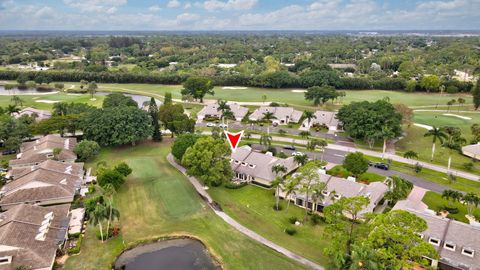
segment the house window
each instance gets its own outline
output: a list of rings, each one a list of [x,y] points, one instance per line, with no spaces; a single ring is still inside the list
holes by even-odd
[[[310,209],[314,208],[313,207],[313,203],[312,202],[308,202],[307,204],[307,208]]]
[[[55,156],[52,154],[47,154],[47,158],[53,158]]]
[[[322,193],[324,196],[329,196],[330,192],[329,192],[325,190],[323,190]]]
[[[324,212],[323,211],[324,206],[320,204],[317,204],[316,207],[316,211],[320,212]]]
[[[433,245],[438,246],[440,245],[440,239],[435,238],[431,237],[429,239],[429,243]]]
[[[448,250],[455,251],[456,247],[456,246],[455,244],[446,242],[444,245],[444,248]]]
[[[416,236],[417,234],[420,238],[421,239],[425,238],[423,237],[425,236],[421,233],[416,233]]]
[[[296,204],[300,206],[303,206],[303,200],[298,198],[296,200]]]
[[[0,265],[6,264],[10,264],[12,259],[12,257],[10,256],[2,256],[4,257],[0,257]]]
[[[239,163],[240,165],[240,161],[236,160],[235,161],[234,163],[238,165]]]
[[[338,200],[339,198],[340,200],[341,196],[340,194],[336,194],[335,193],[334,198]]]
[[[474,257],[474,250],[469,248],[465,248],[465,246],[462,250],[462,254],[466,256],[473,257]]]

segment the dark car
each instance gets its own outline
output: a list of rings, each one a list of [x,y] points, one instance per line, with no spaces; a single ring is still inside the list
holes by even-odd
[[[375,163],[374,166],[376,168],[384,170],[389,170],[389,165],[384,163]]]
[[[294,151],[297,149],[293,146],[284,146],[283,149],[287,150],[291,150]]]
[[[16,150],[4,150],[3,152],[2,150],[2,155],[9,155],[17,153],[16,152]]]

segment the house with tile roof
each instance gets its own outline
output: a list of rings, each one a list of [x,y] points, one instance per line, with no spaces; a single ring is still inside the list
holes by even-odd
[[[0,191],[0,209],[6,210],[23,203],[43,206],[56,204],[71,203],[78,192],[83,181],[83,171],[79,171],[79,169],[73,170],[73,166],[61,167],[58,163],[47,161],[27,172],[25,172],[14,180],[9,182],[2,187]]]
[[[462,147],[462,153],[467,156],[477,160],[480,160],[480,143],[476,143],[478,144],[469,145]]]
[[[236,149],[231,155],[230,163],[235,175],[234,180],[242,182],[253,183],[268,187],[272,186],[272,183],[276,176],[272,171],[272,167],[276,165],[284,165],[287,169],[287,175],[298,167],[292,156],[285,159],[275,157],[270,154],[253,151],[251,147],[247,146],[243,146]]]
[[[79,162],[75,163],[67,163],[59,161],[48,159],[37,165],[18,167],[12,168],[6,176],[14,180],[39,168],[45,169],[58,172],[63,172],[67,173],[81,177],[85,174],[84,169],[84,163]]]
[[[22,267],[27,270],[40,269],[44,270],[53,268],[57,250],[62,245],[67,237],[69,205],[63,205],[47,207],[42,207],[23,204],[19,204],[0,214],[0,270],[10,270]]]
[[[312,126],[317,125],[325,126],[326,127],[331,131],[337,131],[339,125],[339,121],[336,117],[336,112],[326,111],[316,111],[314,114],[314,118],[311,119],[310,122],[306,119],[304,120],[300,129],[303,130],[309,130]]]
[[[9,163],[9,167],[13,169],[14,168],[37,165],[46,160],[54,158],[54,149],[61,149],[61,151],[57,158],[58,161],[67,162],[74,162],[77,157],[73,150],[77,143],[76,138],[62,137],[58,135],[48,135],[34,141],[22,143],[19,154],[17,155],[17,159],[11,160]]]
[[[285,125],[291,123],[298,123],[301,118],[303,113],[294,109],[290,107],[280,107],[262,106],[255,110],[249,117],[250,120],[255,121],[259,121],[264,118],[264,114],[268,112],[273,113],[275,118],[271,121],[275,125]]]
[[[213,104],[209,104],[203,107],[201,111],[197,113],[197,115],[198,121],[202,121],[207,117],[214,117],[220,119],[222,115],[221,111],[218,110],[219,103],[215,103]],[[230,102],[226,104],[228,104],[234,116],[236,121],[242,121],[242,119],[246,116],[248,112],[248,108],[241,106],[238,103]]]
[[[388,186],[384,183],[380,182],[375,182],[368,184],[361,183],[333,176],[326,174],[324,170],[319,170],[318,175],[319,176],[317,181],[325,183],[326,187],[322,192],[323,198],[314,202],[310,196],[307,202],[306,194],[299,192],[292,193],[286,199],[286,195],[283,189],[280,193],[280,197],[284,199],[289,200],[299,207],[306,208],[318,212],[322,212],[323,208],[334,203],[343,197],[351,198],[352,197],[364,196],[369,198],[369,203],[362,213],[372,213],[376,208],[388,190]]]

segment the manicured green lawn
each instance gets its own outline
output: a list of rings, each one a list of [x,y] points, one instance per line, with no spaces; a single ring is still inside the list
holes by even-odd
[[[444,209],[444,206],[451,208],[453,207],[459,209],[458,213],[450,213],[447,217],[463,222],[468,223],[468,219],[464,216],[468,213],[467,206],[459,202],[448,201],[439,194],[431,191],[427,192],[422,200],[426,204],[427,204],[429,208],[437,212]],[[480,208],[476,208],[473,213],[478,220],[480,217]]]
[[[457,127],[461,128],[463,134],[469,141],[471,134],[470,127],[475,123],[480,123],[480,113],[460,113],[455,110],[451,110],[451,111],[447,113],[443,112],[423,112],[421,111],[415,112],[413,122],[438,127],[446,126],[450,126]],[[458,117],[446,115],[443,114],[452,114],[470,118],[472,119],[463,119]]]
[[[420,160],[433,163],[444,166],[447,166],[448,162],[448,158],[451,153],[452,157],[452,168],[463,170],[465,170],[464,165],[465,163],[472,162],[472,159],[461,154],[454,150],[442,147],[438,140],[437,141],[435,154],[433,162],[430,162],[432,145],[432,137],[424,137],[424,135],[427,131],[426,129],[412,125],[411,127],[404,127],[404,132],[407,134],[404,138],[396,143],[396,154],[401,155],[408,150],[412,150],[418,153]],[[468,142],[471,138],[471,133],[465,126],[461,127],[464,132],[464,136]],[[473,173],[480,173],[480,165],[478,162],[474,162],[474,168]],[[456,120],[452,117],[451,121],[452,124],[456,123]],[[478,120],[480,124],[480,116]],[[432,121],[430,125],[434,122]]]
[[[33,107],[39,109],[51,110],[53,103],[37,102],[42,100],[49,101],[53,101],[82,103],[86,103],[90,105],[100,107],[103,101],[104,96],[98,95],[93,96],[96,100],[92,101],[90,94],[75,95],[64,93],[56,93],[58,94],[38,95],[18,95],[23,101],[23,107]],[[11,96],[0,95],[0,106],[5,107],[11,103]]]
[[[130,246],[140,242],[151,241],[165,236],[182,235],[190,235],[201,239],[209,248],[211,253],[223,263],[226,269],[305,269],[304,267],[250,239],[232,228],[214,214],[205,204],[195,192],[191,185],[185,177],[168,164],[166,157],[172,144],[165,142],[143,144],[135,147],[127,146],[121,148],[103,149],[98,158],[86,165],[94,167],[98,161],[106,161],[110,166],[125,160],[133,169],[133,173],[115,196],[115,205],[119,209],[121,216],[119,223],[121,230],[121,237],[110,240],[103,244],[94,238],[96,229],[89,225],[80,255],[68,258],[65,269],[111,269],[111,265],[125,245]]]
[[[289,249],[294,252],[311,260],[324,265],[326,264],[326,258],[323,253],[323,249],[327,246],[327,240],[324,239],[324,225],[318,225],[314,226],[309,223],[299,226],[295,226],[289,223],[289,217],[296,217],[302,221],[304,214],[304,210],[291,204],[287,213],[285,200],[280,202],[284,210],[278,211],[272,210],[275,203],[274,190],[261,188],[256,186],[249,185],[238,189],[228,189],[223,187],[215,188],[211,188],[209,192],[215,201],[219,203],[225,212],[231,216],[241,224],[255,231],[264,237],[272,241]],[[297,229],[297,234],[291,236],[285,233],[285,228],[293,228]]]

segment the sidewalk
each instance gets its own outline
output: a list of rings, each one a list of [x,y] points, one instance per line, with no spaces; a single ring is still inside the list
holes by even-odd
[[[177,163],[171,153],[167,157],[168,162],[177,169],[183,174],[186,175],[189,180],[201,197],[205,199],[210,207],[215,213],[218,216],[234,228],[248,237],[298,262],[312,269],[320,270],[324,270],[323,267],[313,262],[290,251],[270,241],[259,235],[253,231],[245,227],[239,223],[222,211],[217,208],[216,204],[205,190],[199,181],[195,177],[191,177],[186,174],[186,169]]]

